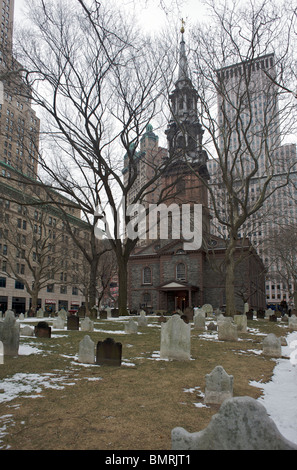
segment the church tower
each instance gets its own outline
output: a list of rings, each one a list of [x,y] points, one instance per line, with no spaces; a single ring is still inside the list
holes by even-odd
[[[207,188],[200,179],[208,180],[209,176],[207,166],[207,155],[202,145],[204,131],[199,120],[197,109],[198,95],[189,77],[187,57],[184,36],[184,23],[181,29],[181,38],[179,56],[178,78],[173,91],[169,96],[171,113],[171,117],[165,132],[168,144],[168,158],[171,160],[163,177],[163,188],[170,188],[170,199],[169,203],[186,204],[194,203],[203,205],[205,230],[208,230],[209,221],[208,210],[208,197]]]

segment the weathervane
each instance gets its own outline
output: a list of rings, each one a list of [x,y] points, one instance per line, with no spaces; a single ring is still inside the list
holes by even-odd
[[[181,20],[182,24],[181,31],[182,35],[185,31],[185,27],[184,29],[185,22],[183,18]]]

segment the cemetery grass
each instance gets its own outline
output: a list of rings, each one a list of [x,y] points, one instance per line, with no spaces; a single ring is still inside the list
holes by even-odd
[[[3,416],[7,416],[4,433],[0,435],[0,449],[15,450],[171,450],[171,430],[178,425],[190,432],[202,430],[208,425],[211,418],[219,409],[219,405],[203,406],[203,396],[205,385],[205,375],[211,372],[216,365],[222,365],[227,373],[234,376],[233,395],[257,398],[261,395],[261,388],[250,386],[250,381],[267,382],[271,378],[276,361],[254,352],[262,350],[262,341],[265,335],[272,332],[279,336],[285,335],[288,331],[284,325],[273,323],[266,320],[248,321],[248,326],[252,332],[239,334],[238,342],[218,341],[214,333],[191,329],[191,361],[184,362],[159,360],[158,355],[160,348],[160,326],[156,319],[150,318],[148,327],[139,328],[139,334],[124,334],[124,320],[111,321],[105,320],[95,321],[95,332],[73,331],[57,331],[48,339],[21,337],[21,344],[27,344],[38,349],[38,354],[20,355],[16,358],[5,358],[5,363],[0,366],[0,381],[21,373],[28,377],[38,377],[55,380],[56,389],[43,386],[31,393],[18,394],[13,400],[0,403],[0,430]],[[79,344],[87,333],[95,343],[110,337],[123,344],[123,362],[121,367],[113,367],[81,364],[76,360]]]

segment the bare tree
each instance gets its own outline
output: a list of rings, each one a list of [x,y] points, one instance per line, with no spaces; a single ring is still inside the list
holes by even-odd
[[[52,188],[65,194],[87,214],[94,228],[104,214],[97,209],[108,206],[113,214],[113,232],[109,238],[117,259],[119,280],[119,307],[121,314],[127,310],[127,261],[138,240],[118,235],[121,217],[126,227],[132,218],[125,211],[123,219],[120,202],[127,207],[127,197],[138,176],[136,151],[139,140],[149,122],[163,113],[164,102],[163,93],[166,89],[164,81],[164,63],[170,65],[166,51],[139,33],[131,19],[124,18],[121,12],[102,2],[78,0],[74,1],[45,1],[30,1],[30,16],[33,23],[18,43],[19,59],[26,67],[26,81],[32,92],[32,101],[44,111],[42,132],[45,138],[40,156],[40,164]],[[141,203],[162,174],[169,160],[158,159],[151,164],[151,178],[135,193],[134,202]],[[124,153],[129,177],[124,184],[122,174]],[[161,201],[165,191],[160,196]]]
[[[209,152],[212,177],[209,181],[202,179],[209,191],[213,220],[220,227],[225,227],[224,234],[226,240],[225,263],[226,293],[226,315],[232,315],[235,310],[234,276],[235,270],[235,252],[241,239],[245,240],[247,232],[243,228],[259,210],[265,206],[272,194],[288,184],[290,173],[297,162],[280,158],[283,138],[288,135],[294,133],[296,102],[292,96],[276,85],[285,59],[288,45],[288,29],[292,27],[293,17],[288,18],[284,4],[251,1],[239,7],[237,2],[205,2],[209,8],[211,21],[206,25],[200,25],[193,30],[192,41],[192,57],[196,80],[196,87],[199,96],[201,123],[206,132],[204,148]]]

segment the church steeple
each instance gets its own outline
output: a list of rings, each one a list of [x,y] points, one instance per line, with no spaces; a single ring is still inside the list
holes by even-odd
[[[167,136],[169,155],[172,157],[180,156],[181,160],[185,159],[194,163],[201,163],[206,169],[206,154],[202,149],[202,140],[204,131],[199,121],[197,109],[198,98],[198,94],[193,85],[189,75],[186,47],[184,36],[185,31],[184,22],[182,19],[181,37],[179,53],[178,78],[175,84],[175,88],[169,97],[171,110],[171,118],[168,124],[167,130],[164,132]]]

